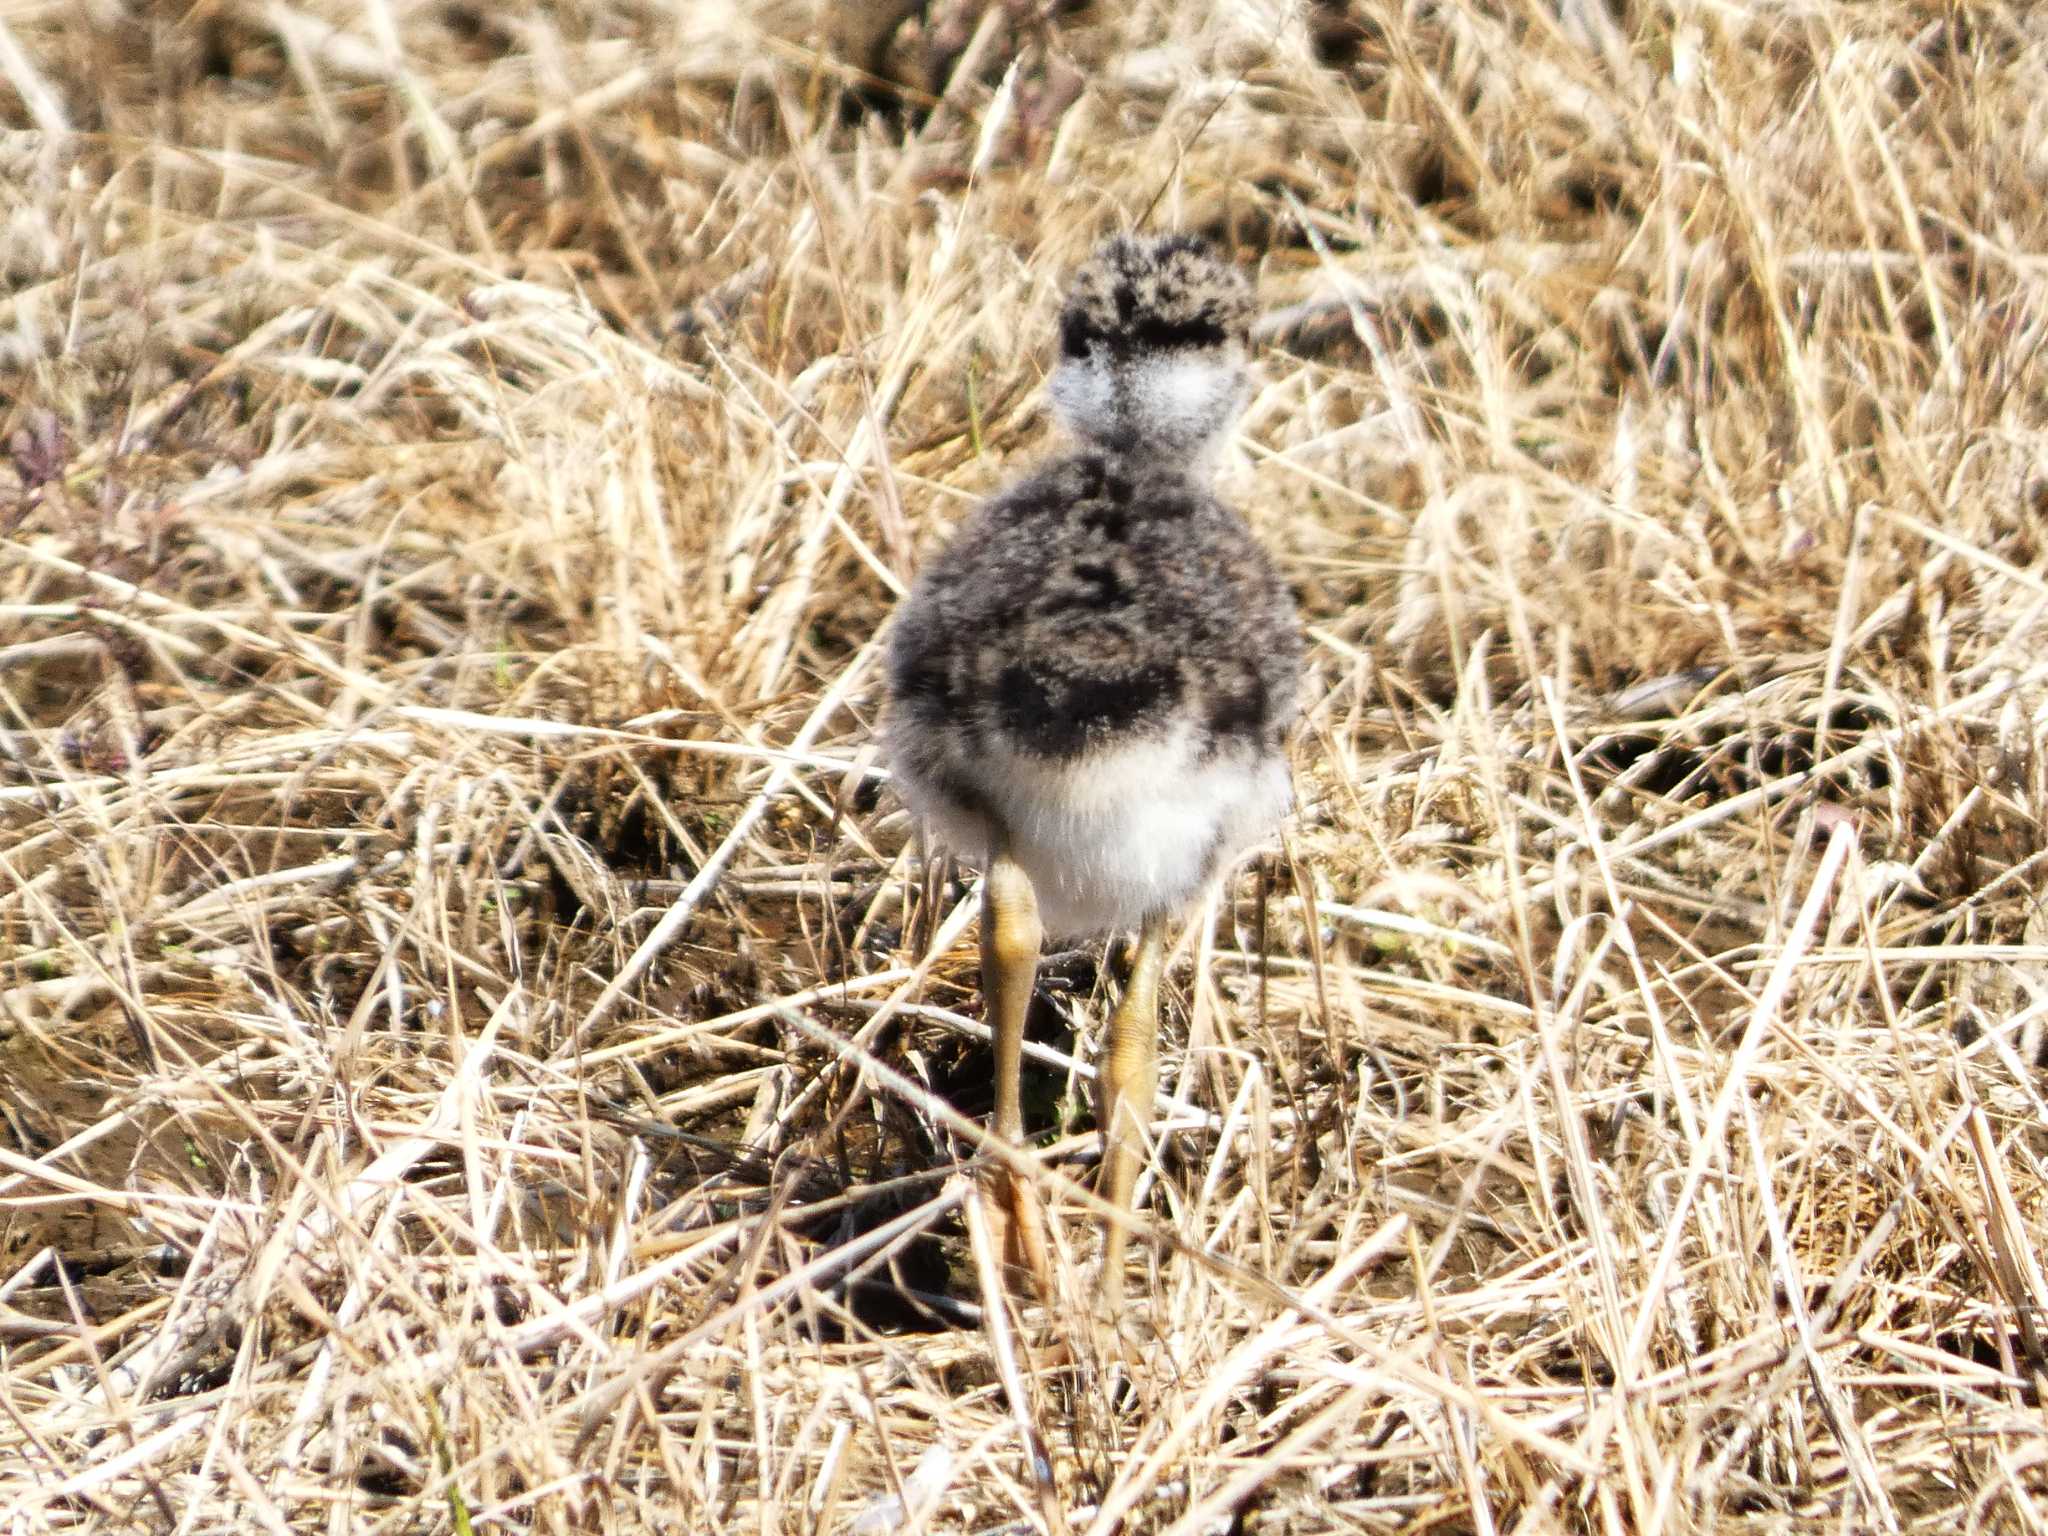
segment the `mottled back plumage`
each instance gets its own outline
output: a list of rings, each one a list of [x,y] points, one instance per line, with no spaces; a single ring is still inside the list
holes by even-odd
[[[1101,452],[1085,451],[1053,462],[974,513],[926,572],[898,622],[891,651],[891,688],[903,717],[975,753],[1069,759],[1188,723],[1203,757],[1237,748],[1279,751],[1298,679],[1299,649],[1292,599],[1242,521],[1212,494],[1167,465],[1125,463]],[[1269,642],[1247,647],[1248,629]]]

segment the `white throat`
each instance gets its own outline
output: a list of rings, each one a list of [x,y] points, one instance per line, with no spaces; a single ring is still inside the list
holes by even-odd
[[[1208,473],[1249,398],[1249,381],[1241,352],[1234,347],[1200,352],[1182,351],[1117,358],[1098,347],[1088,358],[1063,359],[1050,381],[1050,397],[1063,424],[1076,438],[1118,451],[1183,460],[1193,472]]]

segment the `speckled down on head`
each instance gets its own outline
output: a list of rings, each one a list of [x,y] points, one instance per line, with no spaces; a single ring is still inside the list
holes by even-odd
[[[1090,317],[1082,358],[1062,358],[1052,388],[1080,367],[1094,382],[1059,403],[1087,400],[1121,421],[1160,428],[1157,409],[1128,395],[1158,385],[1157,364],[1177,358],[1212,378],[1199,423],[1183,413],[1167,443],[1102,431],[1100,415],[1074,424],[1083,443],[975,511],[923,573],[898,616],[889,651],[889,753],[899,792],[928,828],[973,861],[1000,845],[1030,876],[1051,931],[1076,934],[1130,925],[1148,914],[1178,910],[1283,815],[1290,799],[1283,740],[1295,716],[1302,646],[1293,601],[1264,550],[1208,485],[1209,452],[1234,422],[1246,390],[1242,336],[1252,301],[1245,280],[1194,242],[1112,240],[1077,277],[1067,313]],[[1115,317],[1115,333],[1095,329],[1100,318]]]
[[[1077,356],[1097,338],[1117,350],[1165,350],[1246,342],[1254,310],[1252,287],[1237,268],[1217,258],[1205,241],[1186,234],[1149,239],[1118,235],[1105,241],[1072,279],[1059,321],[1062,355]]]

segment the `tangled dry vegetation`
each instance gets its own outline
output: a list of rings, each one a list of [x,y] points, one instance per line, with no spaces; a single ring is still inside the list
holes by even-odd
[[[2048,19],[2024,0],[1244,0],[1124,6],[722,4],[17,0],[0,36],[0,1524],[41,1531],[2041,1531],[2048,1523],[2044,856],[2048,467]],[[877,638],[921,551],[1047,443],[1039,387],[1060,280],[1100,233],[1139,222],[1205,231],[1260,275],[1264,375],[1227,480],[1296,583],[1312,644],[1295,822],[1180,947],[1141,1324],[1121,1362],[1063,1317],[991,1315],[969,1124],[989,1103],[966,882],[921,861],[874,765]],[[1050,965],[1031,1092],[1056,1175],[1086,1176],[1089,1050],[1115,971],[1079,954]],[[1083,1296],[1093,1228],[1074,1197],[1059,1219],[1064,1282]]]

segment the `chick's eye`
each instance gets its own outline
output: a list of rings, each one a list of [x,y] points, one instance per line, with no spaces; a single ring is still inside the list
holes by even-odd
[[[1063,355],[1073,360],[1088,357],[1093,337],[1092,332],[1086,321],[1079,314],[1071,314],[1063,320],[1061,330],[1061,346]]]

